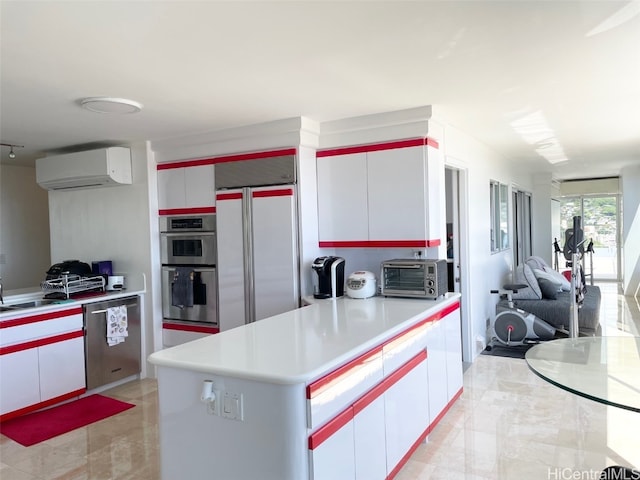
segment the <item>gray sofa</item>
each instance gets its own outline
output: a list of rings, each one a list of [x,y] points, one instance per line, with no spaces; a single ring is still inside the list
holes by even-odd
[[[515,307],[533,314],[553,326],[557,329],[565,332],[569,332],[570,308],[570,292],[563,291],[557,293],[557,297],[555,300],[549,299],[513,299]],[[599,287],[595,286],[587,286],[586,291],[582,305],[578,308],[578,317],[579,331],[580,335],[601,335],[601,330],[599,316],[601,297],[601,293]],[[501,299],[498,304],[499,308],[508,308],[507,299]]]
[[[562,274],[552,269],[541,257],[531,256],[515,269],[515,283],[523,286],[517,292],[512,294],[513,301],[515,307],[533,314],[561,331],[568,333],[569,329],[571,301],[571,284]],[[579,335],[601,335],[601,330],[599,320],[601,293],[599,287],[586,285],[582,275],[581,290],[585,295],[579,305],[578,313]],[[508,299],[502,298],[497,305],[497,312],[508,307]]]

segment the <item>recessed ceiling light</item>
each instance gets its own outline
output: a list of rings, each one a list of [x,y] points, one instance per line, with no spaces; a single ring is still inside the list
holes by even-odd
[[[79,102],[82,107],[93,112],[100,113],[129,114],[140,112],[143,106],[141,103],[131,100],[121,98],[107,97],[88,97],[80,100]]]

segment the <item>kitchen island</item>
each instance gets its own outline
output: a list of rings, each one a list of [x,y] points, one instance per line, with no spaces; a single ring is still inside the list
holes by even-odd
[[[462,392],[462,374],[459,294],[449,294],[436,300],[385,298],[327,300],[152,354],[148,360],[158,368],[159,416],[162,478],[210,478],[220,480],[260,479],[289,480],[312,479],[361,479],[392,478]]]

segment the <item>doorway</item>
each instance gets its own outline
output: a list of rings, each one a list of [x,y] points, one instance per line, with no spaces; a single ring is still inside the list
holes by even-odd
[[[461,322],[462,360],[465,367],[471,364],[473,357],[474,347],[472,339],[473,334],[469,312],[468,264],[468,246],[466,240],[469,236],[468,227],[468,202],[467,171],[450,166],[446,166],[445,170],[446,222],[446,252],[449,282],[449,291],[461,294]]]
[[[561,230],[561,238],[564,244],[565,231],[573,226],[573,216],[580,216],[582,220],[582,229],[584,233],[585,245],[585,251],[589,242],[593,241],[593,254],[585,254],[585,274],[593,274],[592,279],[598,281],[621,281],[620,226],[620,195],[586,195],[581,196],[562,197],[560,222]],[[591,260],[593,264],[593,271],[591,271]]]

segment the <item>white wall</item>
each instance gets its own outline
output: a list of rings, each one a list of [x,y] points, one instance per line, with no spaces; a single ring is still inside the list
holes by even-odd
[[[635,166],[624,168],[621,173],[621,183],[623,199],[623,225],[622,230],[623,252],[623,291],[625,295],[633,296],[637,297],[640,292],[640,188],[640,166]]]
[[[34,167],[7,165],[0,165],[0,275],[6,295],[9,290],[39,287],[41,281],[45,279],[46,272],[51,264],[50,256],[48,200],[47,191],[37,186]]]
[[[149,152],[146,142],[131,146],[133,185],[66,191],[49,191],[49,213],[51,221],[51,257],[53,263],[69,259],[76,259],[88,263],[99,260],[112,260],[114,272],[125,274],[125,287],[137,281],[139,286],[142,273],[147,279],[151,279],[152,251],[150,247],[151,215],[149,209],[147,170]],[[153,350],[154,335],[151,294],[143,297],[142,358],[146,358]],[[143,377],[148,367],[143,360]]]
[[[498,297],[490,293],[490,289],[498,289],[511,280],[513,257],[512,248],[492,254],[490,240],[490,179],[511,186],[515,184],[524,189],[533,191],[532,178],[530,173],[505,159],[495,152],[469,135],[439,119],[444,131],[442,145],[446,165],[460,170],[466,179],[467,191],[462,193],[461,209],[466,210],[466,217],[462,217],[461,248],[461,290],[464,298],[463,309],[467,309],[468,325],[463,325],[463,343],[465,360],[471,360],[480,353],[483,345],[475,340],[481,338],[486,339],[486,322],[495,316],[495,307]],[[511,187],[509,190],[509,205],[510,225],[512,225]],[[513,245],[513,232],[511,228],[510,233],[510,244]]]

